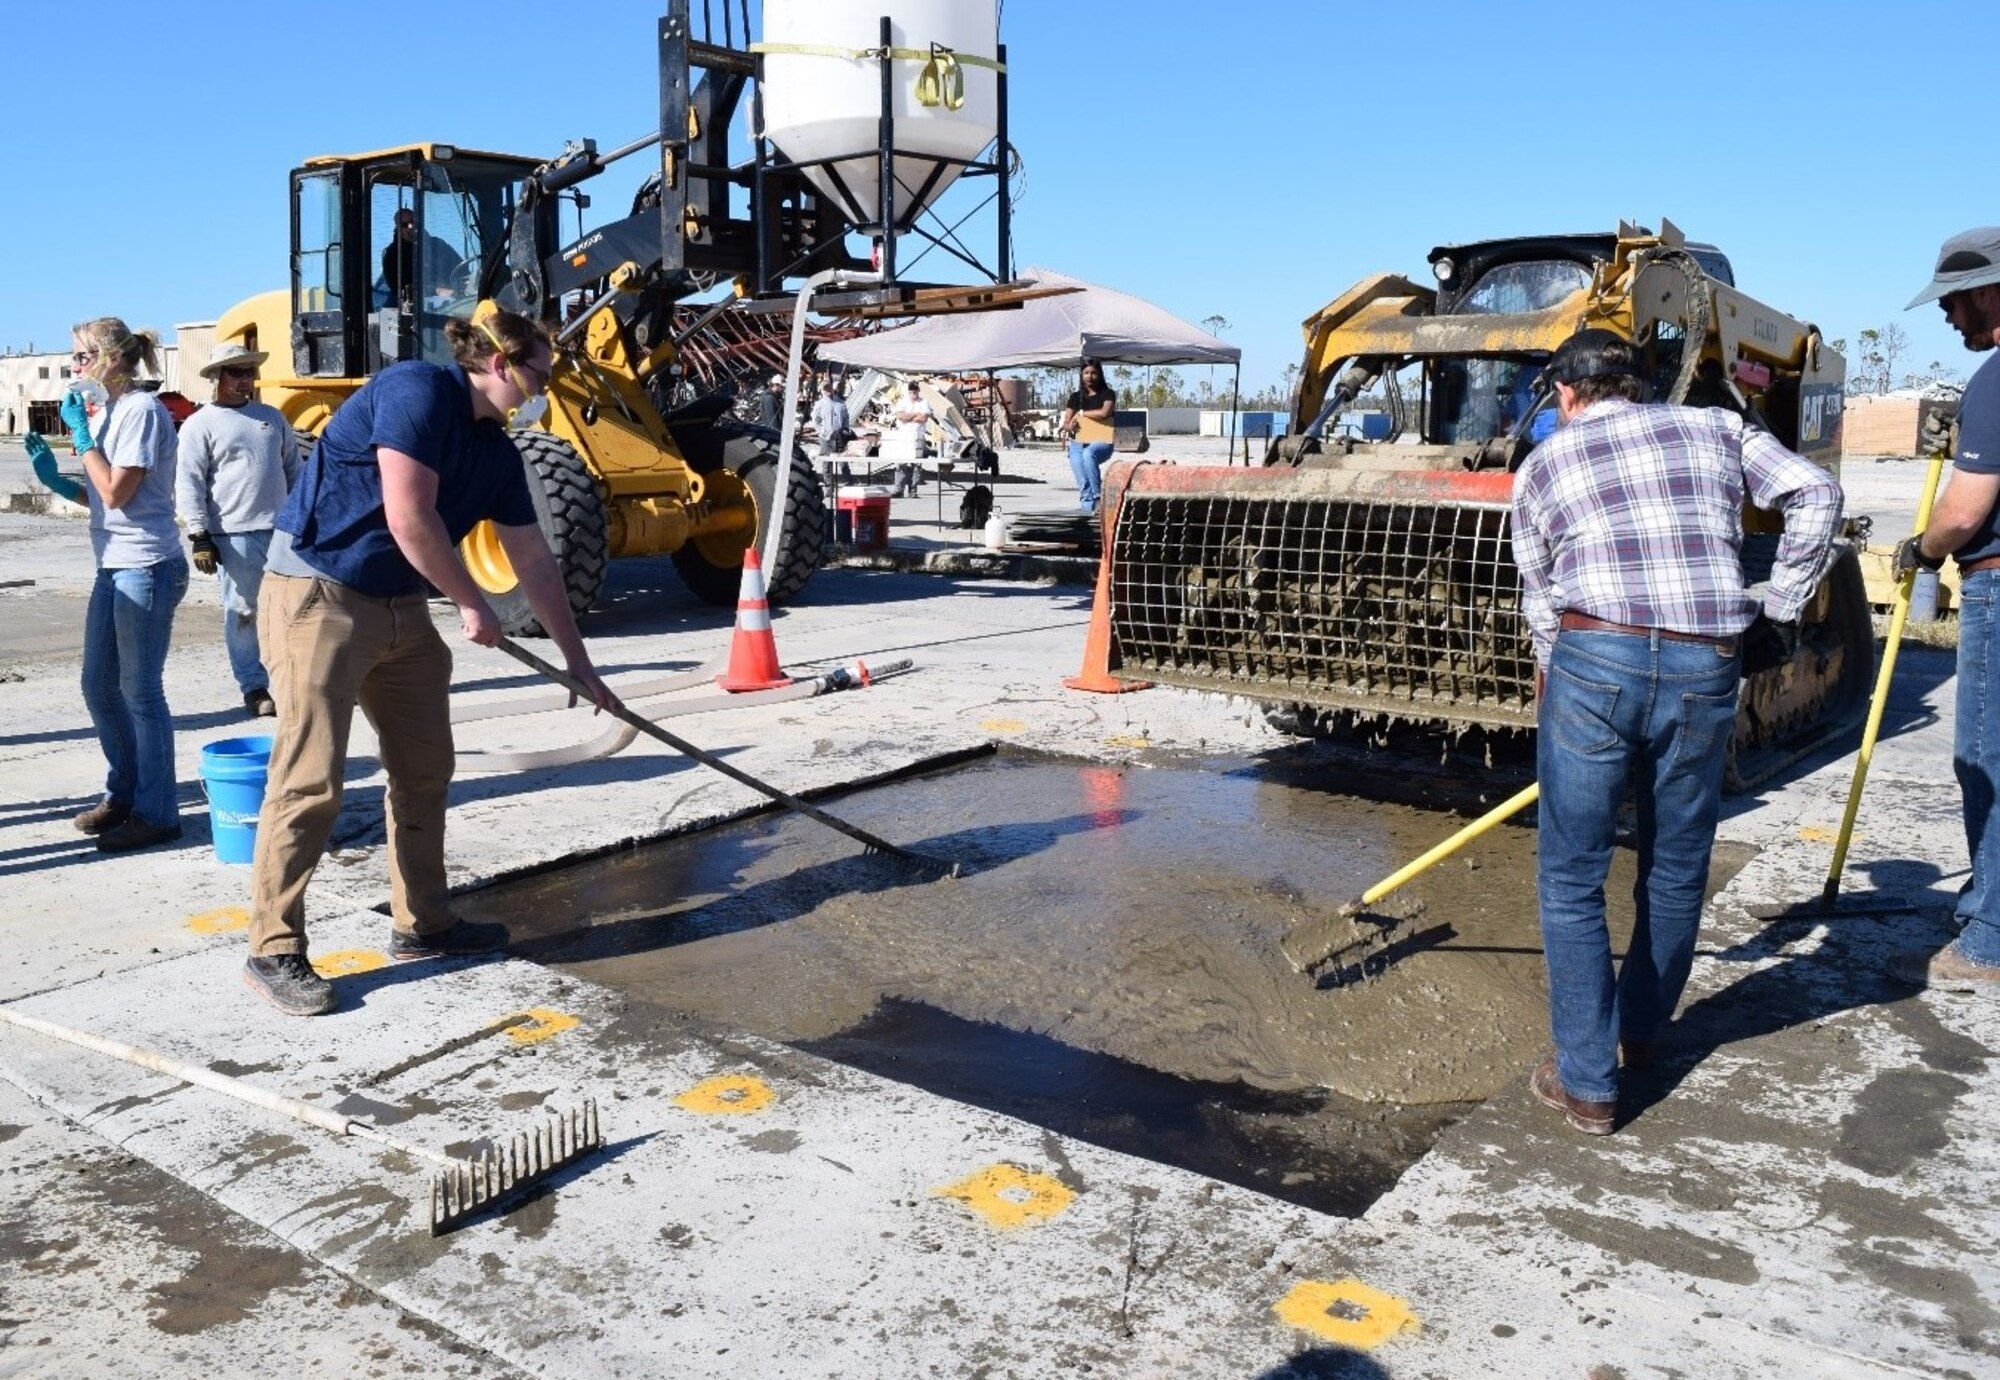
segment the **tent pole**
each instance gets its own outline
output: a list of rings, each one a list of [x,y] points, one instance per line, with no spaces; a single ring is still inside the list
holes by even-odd
[[[1233,466],[1237,431],[1240,425],[1239,419],[1240,397],[1240,355],[1234,367],[1232,383],[1230,423],[1230,438],[1227,464]],[[1249,455],[1246,437],[1244,447],[1246,468],[1249,464]]]

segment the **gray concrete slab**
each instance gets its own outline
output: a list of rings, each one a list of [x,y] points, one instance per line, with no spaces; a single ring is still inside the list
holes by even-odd
[[[1908,658],[1850,862],[1849,886],[1914,899],[1914,916],[1757,923],[1753,907],[1817,896],[1852,762],[1836,757],[1732,807],[1726,834],[1764,850],[1715,901],[1673,1054],[1636,1122],[1606,1143],[1572,1137],[1513,1085],[1460,1125],[1362,1220],[1348,1223],[1065,1138],[781,1047],[683,1023],[524,962],[372,967],[386,940],[378,770],[359,731],[339,843],[311,893],[316,955],[346,954],[342,1012],[314,1023],[280,1019],[237,984],[245,875],[209,856],[194,785],[200,743],[246,730],[218,644],[189,638],[169,658],[190,837],[183,848],[104,859],[63,818],[96,790],[103,770],[64,655],[23,656],[0,686],[0,996],[47,1015],[365,1109],[411,1140],[444,1148],[508,1131],[546,1105],[599,1095],[613,1148],[524,1210],[433,1244],[412,1221],[418,1166],[78,1052],[0,1033],[0,1069],[41,1101],[5,1103],[15,1141],[132,1156],[206,1204],[173,1225],[177,1250],[260,1232],[305,1277],[343,1276],[369,1304],[325,1344],[358,1371],[418,1317],[465,1373],[803,1375],[1284,1374],[1362,1375],[1979,1375],[2000,1369],[1994,1210],[1994,1008],[1977,1000],[1911,995],[1880,977],[1884,953],[1907,942],[1937,942],[1964,857],[1949,774],[1949,660]],[[1282,747],[1253,706],[1167,691],[1096,698],[1059,688],[1078,663],[1090,595],[1080,587],[838,569],[776,620],[780,656],[795,669],[912,655],[919,672],[860,693],[678,719],[676,730],[793,792],[836,786],[996,742],[1119,762],[1158,752],[1243,755]],[[754,796],[642,742],[618,757],[557,771],[461,777],[454,790],[450,860],[459,887],[741,813]],[[31,1236],[111,1242],[34,1303],[0,1349],[0,1375],[32,1362],[18,1336],[61,1348],[161,1330],[117,1285],[160,1278],[126,1206],[63,1192],[60,1156],[9,1157],[9,1202],[34,1204]],[[728,619],[627,570],[589,631],[599,659],[628,677],[701,663],[727,648]],[[55,519],[0,517],[0,581],[26,569],[59,598],[89,575],[77,528]],[[580,712],[469,724],[466,746],[536,748],[594,733]],[[265,1304],[149,1374],[207,1374],[228,1328],[282,1328],[297,1294],[274,1284]],[[517,665],[465,647],[455,652],[464,703],[522,695]],[[774,1095],[756,1112],[701,1112],[674,1100],[716,1076],[755,1078]],[[1003,1229],[975,1207],[1050,1213]]]

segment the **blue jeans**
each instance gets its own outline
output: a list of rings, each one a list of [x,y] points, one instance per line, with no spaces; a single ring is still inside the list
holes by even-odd
[[[268,689],[268,676],[260,657],[256,610],[271,533],[267,530],[213,534],[219,557],[225,643],[236,683],[242,694]]]
[[[1653,634],[1563,630],[1550,661],[1538,732],[1540,916],[1550,988],[1551,1025],[1560,1082],[1573,1098],[1604,1102],[1616,1100],[1618,1041],[1651,1041],[1674,1012],[1691,967],[1719,810],[1726,749],[1734,727],[1741,658],[1712,644],[1670,641]],[[1622,969],[1615,982],[1604,895],[1619,809],[1629,783],[1636,790],[1638,867],[1635,927]]]
[[[130,805],[137,818],[157,826],[178,823],[172,720],[163,687],[163,672],[175,610],[188,590],[189,566],[177,556],[147,567],[98,570],[87,610],[81,692],[109,765],[106,792],[112,800]]]
[[[1101,500],[1101,467],[1113,457],[1115,447],[1110,442],[1083,442],[1072,440],[1067,445],[1068,459],[1077,484],[1079,508],[1095,509]]]
[[[1960,786],[1971,871],[1956,903],[1956,919],[1962,930],[1956,944],[1963,957],[1984,965],[2000,965],[2000,895],[1996,895],[1994,871],[2000,864],[2000,809],[1996,809],[1996,785],[2000,785],[2000,683],[1994,678],[2000,667],[2000,636],[1996,636],[1996,608],[2000,608],[2000,570],[1974,572],[1961,580],[1954,771]]]

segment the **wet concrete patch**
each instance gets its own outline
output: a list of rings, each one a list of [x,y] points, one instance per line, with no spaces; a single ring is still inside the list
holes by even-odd
[[[1498,828],[1422,879],[1394,906],[1361,920],[1343,982],[1318,985],[1291,972],[1276,943],[1293,922],[1330,910],[1460,827],[1460,815],[1329,791],[1309,755],[1265,763],[1173,761],[1119,768],[1008,755],[841,799],[827,807],[868,830],[969,868],[959,881],[927,882],[805,820],[778,814],[513,882],[462,899],[463,914],[508,923],[516,954],[566,968],[679,1018],[757,1034],[1113,1148],[1164,1160],[1327,1211],[1359,1212],[1471,1104],[1519,1074],[1544,1047],[1547,1020],[1533,881],[1534,830]],[[1630,890],[1630,859],[1621,854],[1610,887],[1615,898]],[[1614,938],[1629,925],[1614,899]]]

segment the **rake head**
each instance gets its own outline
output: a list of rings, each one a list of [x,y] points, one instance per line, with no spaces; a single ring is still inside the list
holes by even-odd
[[[457,1161],[437,1175],[432,1184],[430,1221],[431,1235],[440,1235],[474,1215],[579,1160],[603,1146],[596,1103],[591,1098],[579,1106],[550,1118],[547,1122],[517,1135],[504,1146],[488,1150],[473,1161]]]

